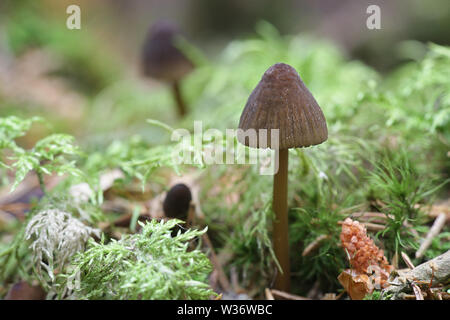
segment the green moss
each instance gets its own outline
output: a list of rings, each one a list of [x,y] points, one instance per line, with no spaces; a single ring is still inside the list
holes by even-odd
[[[69,298],[84,299],[207,299],[214,295],[207,282],[208,275],[212,270],[212,265],[206,255],[197,249],[189,250],[189,243],[206,232],[206,230],[188,230],[173,237],[172,229],[183,221],[171,220],[167,222],[152,221],[145,224],[140,224],[143,229],[141,233],[123,237],[119,241],[112,240],[108,243],[91,241],[85,252],[80,253],[74,258],[72,272],[60,276],[61,285],[57,291],[62,295],[70,293]],[[71,283],[75,286],[73,293],[70,287]]]

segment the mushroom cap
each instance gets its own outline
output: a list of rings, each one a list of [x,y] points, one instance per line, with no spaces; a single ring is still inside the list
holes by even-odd
[[[175,218],[180,219],[186,221],[190,203],[192,199],[192,195],[189,187],[184,184],[177,184],[169,190],[163,203],[163,209],[166,217],[171,218]]]
[[[321,109],[312,95],[303,82],[294,68],[284,63],[276,63],[265,72],[260,81],[249,97],[241,116],[239,125],[239,129],[245,130],[252,129],[267,129],[267,144],[262,146],[272,148],[271,141],[270,129],[279,129],[279,149],[306,147],[319,144],[327,140],[328,134],[326,120]],[[258,137],[257,146],[250,145],[244,133],[238,132],[238,141],[245,145],[253,147],[261,147],[261,143]]]
[[[176,37],[181,36],[181,33],[177,27],[169,22],[165,21],[161,21],[156,23],[152,26],[144,44],[142,55],[143,72],[147,76],[155,78],[164,81],[171,82],[178,81],[191,71],[194,67],[192,63],[175,45]]]

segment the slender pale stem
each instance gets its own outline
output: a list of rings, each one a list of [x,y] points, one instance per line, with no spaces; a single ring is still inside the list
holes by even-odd
[[[278,151],[279,167],[278,172],[274,175],[273,194],[273,209],[275,213],[275,219],[273,223],[273,242],[275,254],[279,262],[283,272],[278,272],[275,281],[275,289],[289,292],[290,288],[290,270],[288,232],[288,217],[287,194],[288,155],[288,149],[283,149]]]
[[[187,109],[181,93],[180,85],[179,81],[174,81],[172,84],[172,89],[176,104],[177,104],[177,108],[179,116],[182,117],[187,113]]]

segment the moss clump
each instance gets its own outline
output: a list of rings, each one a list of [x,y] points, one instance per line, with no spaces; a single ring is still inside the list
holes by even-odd
[[[201,230],[188,230],[183,233],[179,231],[177,235],[172,237],[172,230],[181,220],[172,219],[166,222],[153,220],[145,224],[140,223],[143,231],[138,234],[123,236],[119,241],[113,240],[108,243],[91,241],[85,251],[76,255],[73,261],[71,271],[59,277],[60,285],[57,291],[59,297],[78,299],[209,299],[214,293],[207,282],[207,278],[212,269],[210,261],[205,254],[198,250],[189,250],[190,242],[205,233],[207,229]]]

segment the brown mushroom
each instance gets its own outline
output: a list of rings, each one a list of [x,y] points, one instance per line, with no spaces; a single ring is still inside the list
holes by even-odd
[[[151,29],[144,44],[142,58],[144,75],[163,81],[170,84],[178,109],[178,115],[183,116],[187,113],[187,109],[181,93],[180,82],[185,75],[192,71],[194,67],[192,62],[177,48],[175,42],[177,38],[181,36],[181,33],[176,26],[166,21],[161,21],[154,24]]]
[[[273,210],[275,214],[275,219],[273,225],[273,240],[274,250],[283,272],[277,274],[275,281],[275,288],[284,291],[290,291],[290,272],[288,234],[287,178],[288,168],[288,149],[304,147],[320,144],[326,140],[328,136],[326,121],[321,109],[314,98],[305,85],[294,68],[286,64],[278,63],[269,68],[251,94],[240,117],[239,129],[245,130],[252,129],[256,130],[267,129],[267,141],[259,141],[259,134],[256,144],[251,145],[245,134],[238,132],[238,141],[246,146],[267,147],[275,149],[279,163],[278,170],[274,176],[273,193]],[[279,129],[279,147],[271,145],[270,129]]]
[[[174,218],[186,221],[188,217],[188,213],[191,201],[192,201],[192,195],[189,187],[181,183],[174,186],[169,190],[163,203],[163,209],[166,217],[170,218]]]

